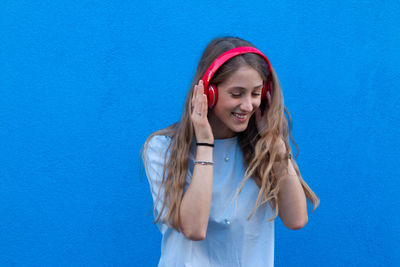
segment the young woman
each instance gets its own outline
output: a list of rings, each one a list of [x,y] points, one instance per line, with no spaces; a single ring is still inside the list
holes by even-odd
[[[205,49],[186,99],[185,108],[180,121],[152,134],[145,143],[143,153],[146,170],[154,202],[155,220],[163,236],[160,266],[273,266],[274,254],[274,219],[279,215],[285,226],[291,229],[300,229],[308,222],[306,197],[317,207],[320,201],[302,178],[292,153],[288,138],[296,145],[291,137],[291,131],[285,116],[285,111],[291,124],[290,116],[284,105],[282,93],[277,77],[266,56],[250,43],[238,38],[215,38]]]

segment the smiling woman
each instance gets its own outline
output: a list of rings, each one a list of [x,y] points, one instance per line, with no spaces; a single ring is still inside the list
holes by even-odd
[[[308,222],[306,198],[310,199],[316,208],[320,201],[302,178],[292,154],[288,139],[292,136],[285,116],[286,112],[291,123],[289,114],[283,103],[282,92],[276,75],[267,57],[250,43],[239,38],[227,37],[214,39],[205,49],[186,99],[185,109],[179,122],[152,134],[144,144],[143,157],[154,202],[155,220],[163,236],[160,266],[273,266],[274,254],[274,219],[279,215],[284,225],[291,229],[300,229]]]
[[[243,132],[247,128],[250,118],[259,107],[261,102],[261,90],[263,85],[263,81],[260,75],[254,68],[247,66],[242,66],[237,70],[226,80],[218,85],[218,92],[219,96],[218,101],[209,116],[209,120],[215,139],[229,138],[234,136],[239,132]]]

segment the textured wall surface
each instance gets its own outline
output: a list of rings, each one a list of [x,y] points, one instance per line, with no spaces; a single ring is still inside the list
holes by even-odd
[[[400,266],[400,255],[397,250],[400,243],[399,159],[400,59],[400,2],[395,0],[381,1],[235,1],[68,1],[64,0],[14,1],[2,0],[0,7],[0,266],[156,266],[160,253],[160,234],[152,222],[151,210],[152,200],[139,155],[141,146],[149,134],[177,120],[181,112],[184,99],[202,51],[211,39],[218,36],[233,35],[249,40],[268,55],[281,81],[287,106],[294,121],[294,137],[300,148],[298,163],[304,178],[321,199],[321,206],[309,216],[309,223],[300,231],[287,230],[277,219],[275,257],[275,266]]]

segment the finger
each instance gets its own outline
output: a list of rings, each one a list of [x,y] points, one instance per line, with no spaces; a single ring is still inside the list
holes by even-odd
[[[207,94],[204,88],[204,84],[203,80],[200,80],[199,83],[199,90],[204,99],[203,99],[205,102],[205,107],[204,107],[206,110],[207,112],[208,105],[208,101]]]
[[[196,113],[197,111],[199,116],[200,115],[202,117],[204,113],[203,110],[204,112],[204,94],[199,93],[197,96],[196,101],[197,101],[196,106]],[[201,88],[198,88],[199,91],[201,91]]]
[[[197,92],[201,95],[204,94],[204,87],[203,82],[201,79],[198,84],[198,86],[199,92]]]
[[[199,118],[203,119],[207,117],[207,108],[206,97],[203,93],[202,95],[198,95],[197,99],[196,97],[195,107],[193,113]]]
[[[207,97],[204,93],[202,96],[202,103],[201,112],[204,117],[207,117],[207,111],[208,113],[207,107],[208,109],[207,101]]]
[[[200,89],[197,84],[196,89],[196,93],[194,97],[195,108],[196,112],[199,112],[200,103],[199,98],[199,93]]]
[[[198,84],[199,85],[195,85],[195,91],[193,95],[192,102],[192,108],[193,106],[192,114],[194,114],[202,118],[206,117],[207,115],[207,97],[204,93],[204,89],[203,82],[201,79]]]
[[[203,101],[204,89],[203,85],[203,81],[201,80],[200,80],[197,87],[197,99],[199,103]],[[202,109],[198,110],[201,112]]]
[[[197,85],[196,86],[195,84],[193,93],[192,95],[191,104],[191,108],[193,111],[195,104],[195,99],[197,92]]]
[[[198,112],[197,110],[198,113],[196,114],[200,115],[198,116],[202,118],[203,116],[203,111],[202,113],[203,109],[203,103],[200,99],[198,107]]]
[[[203,99],[202,101],[203,94],[201,93],[201,89],[198,85],[195,99],[194,100],[195,105],[194,106],[194,111],[198,116],[202,116],[203,104],[202,106]]]

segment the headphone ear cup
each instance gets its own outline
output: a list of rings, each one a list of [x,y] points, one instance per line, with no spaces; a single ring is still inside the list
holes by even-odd
[[[207,94],[208,106],[209,108],[213,108],[215,105],[217,101],[218,96],[218,92],[217,87],[215,84],[210,84],[207,89]]]

